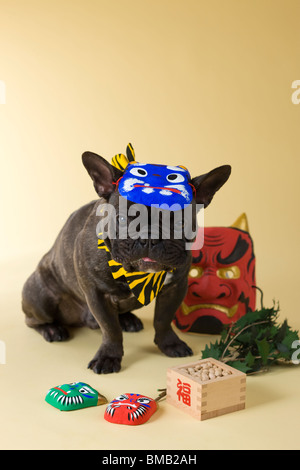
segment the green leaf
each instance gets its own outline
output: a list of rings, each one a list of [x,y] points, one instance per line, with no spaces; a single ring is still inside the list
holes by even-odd
[[[260,320],[260,313],[257,311],[252,311],[254,312],[249,312],[238,320],[237,321],[235,325],[238,329],[241,329],[255,322]]]
[[[273,325],[270,329],[270,336],[274,338],[277,337],[278,329],[279,328]]]
[[[276,344],[278,352],[280,353],[277,353],[277,358],[283,358],[289,360],[291,356],[291,353],[289,347],[288,348],[285,344],[279,343]]]
[[[202,359],[208,358],[210,357],[219,360],[221,356],[222,352],[220,349],[219,344],[218,342],[214,343],[210,343],[210,346],[206,345],[205,349],[202,352]]]
[[[245,364],[251,368],[254,365],[255,361],[255,357],[251,352],[250,350],[245,357]]]
[[[287,332],[288,325],[286,319],[279,328],[278,326],[278,331],[276,339],[280,344],[285,337]]]
[[[246,373],[250,371],[251,369],[251,368],[247,366],[244,362],[238,361],[228,361],[226,364],[242,372]]]
[[[260,356],[261,356],[262,364],[265,365],[266,365],[268,361],[268,357],[270,350],[270,345],[266,339],[267,338],[263,338],[263,339],[259,341],[257,339],[256,342]]]
[[[291,349],[292,344],[295,340],[299,340],[299,339],[298,335],[296,331],[292,331],[290,330],[287,334],[285,338],[282,340],[282,344],[286,346],[290,349]]]
[[[281,326],[277,321],[279,309],[273,302],[273,308],[264,308],[247,313],[233,324],[229,325],[225,325],[221,333],[220,340],[206,346],[202,354],[203,358],[211,357],[220,360],[221,358],[225,361],[230,358],[236,358],[227,363],[246,373],[250,371],[257,372],[262,369],[266,369],[267,364],[275,364],[277,359],[281,359],[290,360],[294,351],[292,347],[293,342],[299,339],[298,332],[292,330],[285,319]]]
[[[249,344],[252,338],[252,335],[250,331],[244,331],[246,332],[241,334],[237,337],[236,341],[243,344]]]
[[[270,337],[271,330],[269,326],[265,327],[262,327],[258,333],[256,339],[259,340],[264,338],[269,339]]]
[[[221,332],[221,341],[225,341],[226,338],[228,334],[229,328],[224,328]]]

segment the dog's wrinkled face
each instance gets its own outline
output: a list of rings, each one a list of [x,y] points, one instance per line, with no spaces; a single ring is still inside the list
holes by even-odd
[[[191,179],[187,170],[182,167],[166,167],[166,171],[161,167],[159,175],[151,173],[151,180],[148,184],[152,187],[147,187],[144,182],[134,189],[143,195],[161,193],[166,198],[170,198],[173,193],[170,188],[177,191],[177,195],[183,192],[174,187],[172,180],[175,176],[180,179],[179,183],[188,188],[189,196],[188,210],[179,203],[180,208],[172,210],[172,206],[166,209],[145,205],[143,197],[143,204],[136,204],[136,199],[131,197],[125,198],[122,193],[122,179],[126,171],[109,164],[105,159],[91,152],[85,152],[82,157],[84,165],[93,181],[96,192],[100,197],[104,198],[102,208],[106,204],[109,208],[106,214],[103,226],[107,225],[105,242],[110,250],[112,257],[116,262],[121,263],[127,272],[140,271],[146,272],[169,271],[175,268],[189,264],[192,256],[187,248],[187,241],[191,247],[196,233],[196,213],[200,206],[205,207],[209,205],[216,191],[220,189],[229,177],[231,170],[230,165],[223,165],[203,175]],[[153,178],[159,177],[171,178],[171,184],[167,191],[165,182],[162,187]],[[130,168],[141,170],[142,165],[132,165],[128,170],[130,174]],[[153,170],[154,165],[148,165]],[[151,193],[144,192],[151,189]],[[99,217],[103,216],[100,210]],[[104,231],[99,229],[98,233]],[[174,168],[179,170],[175,172]],[[128,196],[128,187],[126,192]]]
[[[187,217],[183,210],[173,211],[165,210],[133,203],[124,200],[117,191],[110,197],[109,202],[116,211],[112,211],[106,219],[108,237],[106,241],[113,259],[122,264],[125,270],[129,272],[138,271],[149,272],[168,271],[186,264],[191,254],[186,249],[186,243],[193,241],[196,224],[196,212],[195,203],[191,209],[192,217]]]

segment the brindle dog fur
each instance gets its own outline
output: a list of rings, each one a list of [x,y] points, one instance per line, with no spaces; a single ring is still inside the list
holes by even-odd
[[[43,256],[36,269],[23,286],[22,303],[26,324],[40,333],[48,342],[65,340],[69,338],[68,326],[87,326],[91,328],[100,328],[102,333],[102,344],[88,365],[96,374],[116,372],[120,371],[123,352],[123,331],[140,331],[143,327],[141,320],[132,311],[142,306],[132,294],[127,283],[114,280],[109,267],[105,250],[98,250],[96,228],[99,221],[98,208],[105,203],[112,204],[116,210],[118,226],[120,218],[119,209],[119,195],[116,183],[123,173],[97,154],[86,151],[82,156],[83,163],[93,181],[96,192],[100,198],[75,211],[67,220],[50,251]],[[163,353],[172,357],[181,357],[191,355],[192,351],[186,343],[179,339],[171,325],[176,312],[186,294],[188,274],[191,261],[191,252],[185,248],[186,239],[152,239],[148,237],[136,239],[105,239],[113,259],[122,264],[127,271],[159,271],[163,269],[170,272],[167,280],[155,300],[154,325],[155,334],[154,342]],[[192,204],[203,204],[206,208],[214,195],[228,179],[232,168],[228,165],[223,165],[203,175],[194,178],[190,181],[196,189]],[[144,258],[156,261],[148,263]]]

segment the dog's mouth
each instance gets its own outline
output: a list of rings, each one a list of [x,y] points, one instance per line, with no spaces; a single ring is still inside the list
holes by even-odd
[[[159,262],[158,261],[148,257],[144,257],[132,262],[132,265],[136,271],[147,272],[151,273],[150,272],[169,271],[171,270],[171,268],[164,265]]]
[[[138,240],[121,240],[117,243],[112,243],[111,254],[112,258],[118,263],[122,264],[123,268],[129,273],[136,272],[142,272],[155,273],[161,271],[171,272],[175,269],[179,268],[187,263],[188,259],[188,252],[180,245],[172,240],[156,244],[155,242],[147,243],[146,245]]]
[[[144,262],[155,263],[158,261],[152,259],[148,257],[146,257],[142,258],[143,263]]]

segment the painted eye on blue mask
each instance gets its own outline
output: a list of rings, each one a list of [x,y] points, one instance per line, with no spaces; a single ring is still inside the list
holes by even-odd
[[[130,173],[134,175],[135,176],[141,177],[145,177],[149,174],[148,173],[144,168],[139,168],[135,167],[131,169],[130,168]]]
[[[166,178],[168,182],[175,183],[183,182],[185,179],[183,175],[182,174],[172,173],[168,175],[167,176]]]

